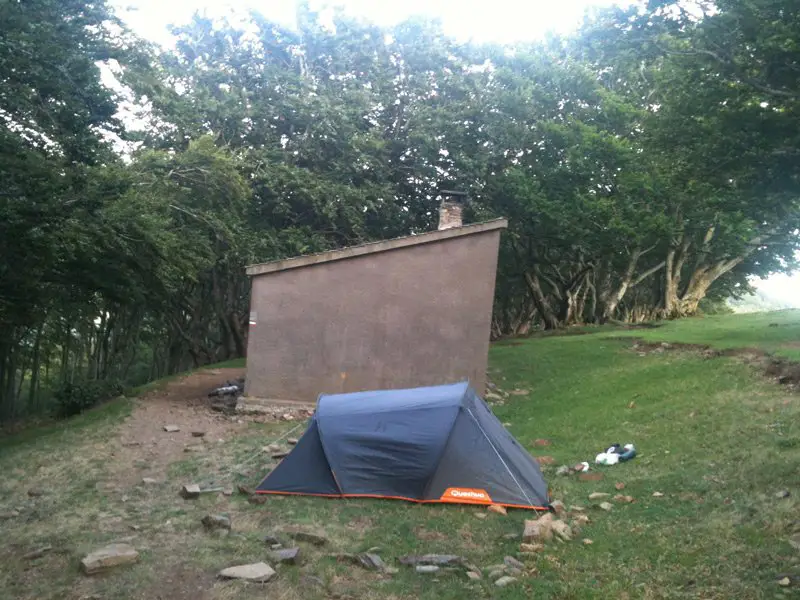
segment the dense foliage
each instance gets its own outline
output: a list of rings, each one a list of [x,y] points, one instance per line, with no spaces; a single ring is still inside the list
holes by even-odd
[[[797,245],[800,117],[800,9],[774,0],[719,0],[716,4],[651,0],[644,6],[593,13],[574,37],[512,47],[455,43],[433,23],[412,20],[387,29],[337,14],[331,28],[300,3],[296,28],[281,26],[256,13],[236,24],[199,17],[175,31],[174,49],[151,48],[130,34],[101,0],[28,0],[0,5],[0,420],[47,409],[53,392],[69,409],[112,388],[90,382],[141,383],[188,367],[244,355],[249,285],[243,270],[245,264],[426,230],[435,225],[438,188],[460,188],[470,193],[469,219],[507,216],[511,223],[501,247],[493,331],[498,336],[579,323],[681,317],[748,290],[747,277],[794,269]],[[121,97],[101,84],[101,66],[111,64],[137,108],[140,124],[126,131],[117,117]],[[130,141],[131,152],[114,151],[113,138]]]

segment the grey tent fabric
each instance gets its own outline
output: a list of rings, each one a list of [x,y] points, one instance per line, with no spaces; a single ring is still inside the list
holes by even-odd
[[[545,510],[549,508],[548,489],[537,464],[501,424],[487,405],[466,382],[454,384],[399,390],[374,391],[321,396],[308,428],[294,449],[258,486],[256,493],[301,494],[340,497],[369,497],[401,499],[417,502],[492,504]]]
[[[306,494],[339,495],[340,492],[322,448],[316,419],[312,419],[309,426],[292,451],[269,475],[271,485],[287,493]]]

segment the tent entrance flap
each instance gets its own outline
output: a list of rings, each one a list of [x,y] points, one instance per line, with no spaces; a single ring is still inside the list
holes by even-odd
[[[316,411],[305,433],[291,452],[258,486],[256,493],[295,494],[342,498],[376,498],[397,499],[420,503],[499,504],[511,507],[545,510],[549,508],[547,486],[536,463],[502,425],[466,382],[442,386],[321,396]]]

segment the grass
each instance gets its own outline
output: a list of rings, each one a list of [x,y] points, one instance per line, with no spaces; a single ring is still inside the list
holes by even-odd
[[[162,389],[171,382],[186,376],[193,371],[183,371],[132,388],[127,394],[131,397],[136,397]],[[246,364],[246,358],[237,358],[202,366],[197,370],[206,371],[227,368],[244,368]]]
[[[246,365],[246,358],[236,358],[225,361],[208,365],[202,367],[204,370],[226,368],[244,368]]]
[[[107,405],[37,436],[30,432],[10,444],[0,443],[0,512],[18,507],[21,516],[0,522],[4,543],[0,553],[0,598],[152,598],[168,593],[171,598],[316,598],[461,599],[467,597],[513,599],[763,599],[794,597],[798,589],[777,586],[778,574],[800,575],[799,554],[786,542],[798,520],[798,465],[800,461],[800,399],[732,357],[704,359],[695,353],[672,352],[640,355],[618,331],[591,335],[552,337],[495,343],[490,354],[491,376],[500,388],[529,390],[528,396],[512,396],[492,408],[520,442],[535,454],[549,454],[562,465],[587,460],[613,442],[634,442],[640,454],[633,462],[597,469],[605,478],[593,483],[544,471],[556,498],[587,507],[591,522],[572,543],[552,543],[528,565],[538,573],[501,590],[486,580],[471,583],[459,572],[426,577],[405,569],[390,577],[336,562],[328,553],[361,551],[377,545],[388,564],[406,553],[455,552],[484,567],[516,553],[519,542],[503,536],[520,532],[529,513],[518,510],[477,520],[478,508],[412,505],[400,502],[275,497],[256,507],[241,496],[207,495],[192,503],[177,498],[176,489],[190,477],[209,483],[255,485],[271,464],[256,452],[296,423],[251,424],[245,432],[201,455],[171,463],[160,486],[136,485],[113,492],[107,457],[114,447],[114,426],[130,411],[130,402]],[[791,331],[800,331],[800,313],[782,313],[676,321],[658,329],[629,332],[646,340],[707,344],[722,348],[745,346],[791,355]],[[321,529],[331,540],[330,548],[303,547],[304,565],[279,568],[279,576],[265,587],[215,580],[214,573],[223,566],[266,559],[263,534],[297,526]],[[76,565],[85,552],[101,544],[132,534],[129,525],[140,527],[133,542],[141,551],[140,564],[99,577],[83,578]],[[609,513],[592,508],[587,496],[593,491],[614,492],[618,481],[637,502],[618,505]],[[234,533],[224,537],[206,534],[198,520],[211,511],[231,514]],[[20,556],[39,545],[52,545],[55,551],[31,562]],[[26,489],[45,485],[51,492],[39,498],[27,498]],[[552,443],[545,449],[532,444],[539,437]],[[789,489],[791,497],[777,500],[776,491]],[[595,542],[588,547],[579,542],[584,536]]]
[[[773,312],[742,315],[722,315],[672,321],[654,329],[644,329],[614,333],[614,335],[637,337],[647,341],[662,341],[691,344],[707,345],[718,349],[751,348],[800,361],[800,310],[783,310]]]

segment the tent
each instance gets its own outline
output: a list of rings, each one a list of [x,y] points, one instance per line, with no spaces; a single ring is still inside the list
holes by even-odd
[[[454,384],[410,389],[374,391],[320,396],[316,411],[302,437],[293,449],[259,485],[255,493],[310,495],[343,498],[389,498],[425,503],[499,504],[510,507],[549,510],[548,490],[537,463],[508,432],[467,382]]]

